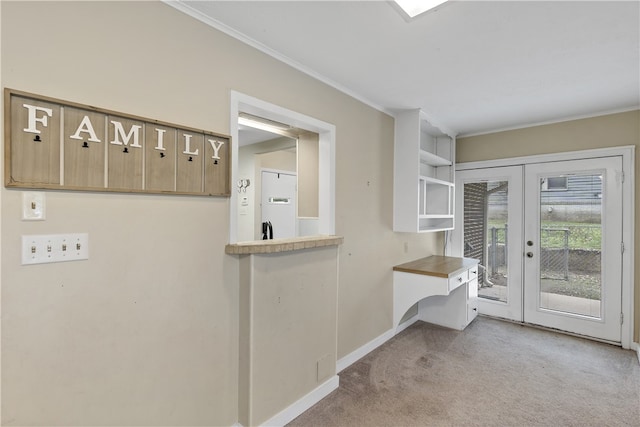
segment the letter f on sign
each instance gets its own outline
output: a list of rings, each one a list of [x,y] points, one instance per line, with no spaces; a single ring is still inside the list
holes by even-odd
[[[53,111],[52,109],[26,104],[23,104],[23,107],[27,108],[28,112],[28,126],[23,131],[31,133],[40,134],[41,132],[36,126],[37,123],[41,123],[43,127],[48,127],[48,117],[52,117]],[[39,117],[37,115],[38,111],[46,113]]]

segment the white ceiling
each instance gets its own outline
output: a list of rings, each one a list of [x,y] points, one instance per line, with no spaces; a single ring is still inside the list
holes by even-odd
[[[640,108],[640,1],[451,1],[408,22],[388,1],[264,1],[189,1],[168,3],[214,26],[383,111],[390,112],[396,109],[420,108],[442,129],[460,136]]]

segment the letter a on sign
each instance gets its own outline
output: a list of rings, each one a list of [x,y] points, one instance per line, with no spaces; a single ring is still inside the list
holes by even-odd
[[[96,137],[97,136],[93,126],[88,116],[85,115],[82,120],[75,133],[68,138],[79,140],[83,140],[82,136],[79,135],[82,133],[88,133],[89,135],[88,141],[92,142],[96,142],[98,143],[102,141]]]

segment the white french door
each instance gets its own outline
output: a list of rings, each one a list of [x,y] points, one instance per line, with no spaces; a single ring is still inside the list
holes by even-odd
[[[602,158],[526,165],[524,171],[524,215],[525,219],[524,274],[524,321],[531,323],[615,342],[621,341],[622,231],[622,157]]]
[[[452,235],[452,253],[479,259],[481,267],[479,278],[479,313],[552,328],[614,342],[621,342],[620,318],[622,303],[622,156],[589,159],[539,163],[514,166],[464,170],[456,172],[456,227]]]
[[[522,166],[509,166],[484,169],[467,170],[456,172],[456,225],[453,232],[452,247],[453,253],[480,260],[480,270],[478,276],[478,303],[479,313],[522,322],[522,252],[523,218],[522,214],[523,198],[523,179]]]

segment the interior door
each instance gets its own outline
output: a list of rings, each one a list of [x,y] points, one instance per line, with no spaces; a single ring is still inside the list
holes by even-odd
[[[295,174],[279,172],[267,171],[263,170],[261,183],[262,187],[261,193],[262,217],[262,222],[270,222],[273,238],[288,238],[296,236],[296,215],[297,209],[296,194],[297,178]]]
[[[622,237],[622,157],[607,157],[603,158],[525,165],[525,208],[524,283],[524,320],[527,322],[606,340],[617,342],[621,341]]]
[[[456,174],[456,223],[452,237],[452,252],[480,260],[480,270],[478,276],[478,307],[480,313],[522,322],[522,231],[523,227],[522,166],[512,166],[459,171]]]

